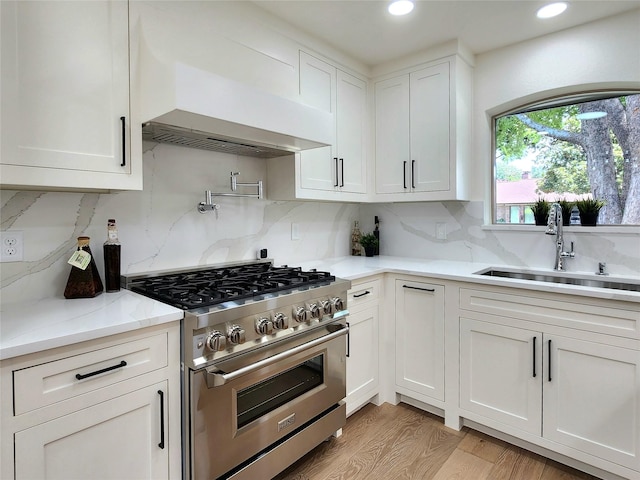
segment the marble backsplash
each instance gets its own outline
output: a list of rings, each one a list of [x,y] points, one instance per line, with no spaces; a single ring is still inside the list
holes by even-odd
[[[103,274],[102,244],[106,238],[106,219],[116,218],[122,249],[122,273],[131,273],[252,259],[259,248],[266,248],[276,264],[294,264],[349,254],[351,229],[354,220],[360,220],[362,232],[373,230],[374,214],[381,218],[381,253],[385,255],[476,262],[536,268],[552,268],[555,253],[553,237],[544,235],[542,226],[509,231],[483,228],[483,202],[453,202],[374,204],[347,204],[328,202],[288,202],[226,197],[214,197],[221,209],[205,214],[199,213],[195,206],[204,199],[204,189],[228,193],[230,171],[240,172],[239,182],[252,182],[266,178],[266,163],[261,160],[163,145],[147,144],[144,156],[144,190],[140,192],[123,192],[107,194],[15,191],[1,191],[1,230],[18,230],[24,233],[24,261],[0,264],[0,294],[2,303],[24,302],[51,297],[62,297],[70,267],[66,262],[74,250],[78,235],[89,235],[99,271]],[[576,258],[568,261],[568,271],[593,272],[599,262],[605,261],[612,275],[640,276],[640,233],[614,232],[580,231],[580,227],[570,227],[566,232],[566,241],[575,243]],[[437,239],[436,224],[444,224],[447,239]],[[292,240],[292,224],[296,225],[300,240]]]
[[[555,236],[544,235],[545,227],[517,227],[511,229],[484,227],[484,202],[471,202],[448,202],[377,204],[361,205],[359,214],[363,230],[368,231],[373,229],[374,216],[379,216],[380,222],[381,254],[386,255],[485,263],[518,267],[552,269],[555,261]],[[594,273],[597,269],[599,262],[605,262],[611,275],[622,275],[640,278],[640,234],[637,227],[605,227],[599,232],[598,227],[587,229],[579,225],[564,228],[565,250],[570,249],[570,242],[574,242],[575,258],[565,261],[566,271]],[[436,233],[437,223],[446,231],[446,239],[438,239]]]
[[[144,154],[144,191],[107,194],[15,191],[1,191],[1,229],[24,231],[24,261],[0,264],[0,292],[2,303],[24,302],[49,297],[62,297],[70,269],[67,261],[75,249],[77,236],[84,235],[91,237],[91,248],[103,279],[102,243],[106,240],[108,218],[116,218],[122,250],[121,273],[133,273],[215,263],[254,259],[259,248],[267,248],[269,257],[279,264],[287,263],[293,265],[303,261],[348,255],[351,225],[358,217],[358,205],[351,204],[308,202],[278,202],[247,198],[215,197],[214,201],[221,206],[218,211],[202,214],[197,211],[197,204],[204,200],[204,191],[230,192],[230,171],[239,172],[238,182],[250,183],[266,178],[266,164],[264,160],[149,143]],[[291,240],[292,224],[297,224],[299,240]]]

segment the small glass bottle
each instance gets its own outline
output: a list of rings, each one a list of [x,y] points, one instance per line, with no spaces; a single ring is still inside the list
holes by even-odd
[[[360,244],[361,234],[358,221],[354,221],[354,226],[351,237],[351,255],[356,256],[362,256],[362,248]]]
[[[101,294],[104,289],[97,267],[89,246],[90,238],[85,236],[80,236],[78,239],[77,250],[82,250],[91,256],[89,263],[84,270],[76,266],[72,266],[64,293],[64,297],[68,299],[77,298],[91,298]]]
[[[121,250],[121,246],[119,241],[115,219],[109,219],[107,225],[108,237],[103,246],[106,292],[116,292],[120,290],[120,276]]]

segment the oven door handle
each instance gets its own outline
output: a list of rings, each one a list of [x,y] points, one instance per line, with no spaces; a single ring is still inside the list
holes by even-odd
[[[349,329],[346,325],[342,328],[329,334],[297,346],[285,351],[233,371],[228,373],[222,372],[214,366],[206,369],[206,381],[209,388],[221,386],[235,379],[264,367],[278,362],[310,349],[321,344],[347,334]]]

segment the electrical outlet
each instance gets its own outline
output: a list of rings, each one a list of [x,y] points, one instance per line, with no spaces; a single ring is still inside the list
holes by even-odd
[[[23,231],[9,231],[4,231],[0,232],[0,262],[17,262],[23,260]]]
[[[447,238],[447,227],[446,223],[436,223],[436,227],[435,229],[436,235],[436,239],[441,240],[446,240]]]

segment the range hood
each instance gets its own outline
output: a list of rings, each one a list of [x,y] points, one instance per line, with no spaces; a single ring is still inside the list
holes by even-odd
[[[140,109],[143,122],[143,139],[189,147],[257,157],[269,158],[325,146],[332,143],[333,133],[333,115],[283,97],[279,97],[213,73],[178,62],[166,63],[159,61],[148,51],[141,55]]]

